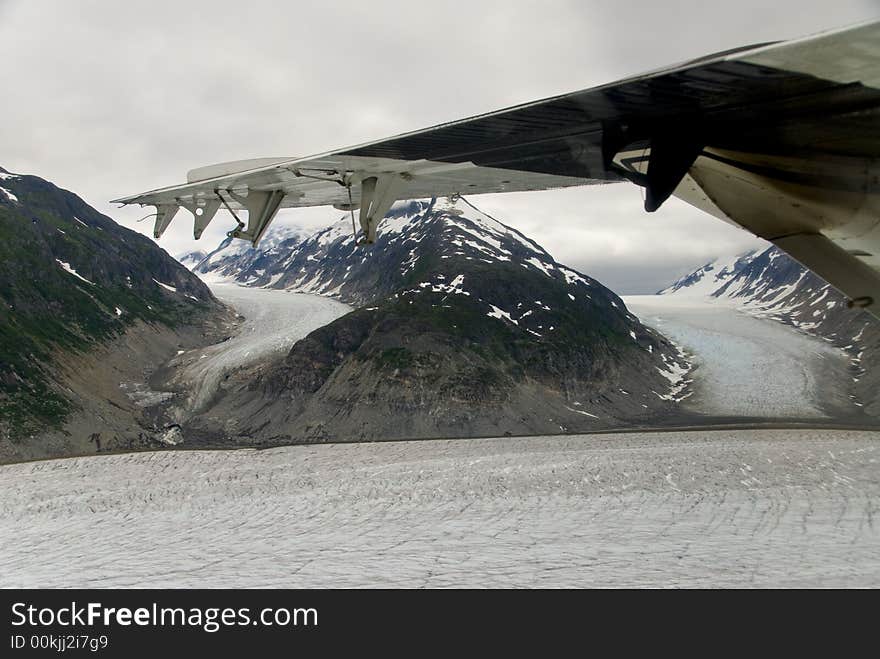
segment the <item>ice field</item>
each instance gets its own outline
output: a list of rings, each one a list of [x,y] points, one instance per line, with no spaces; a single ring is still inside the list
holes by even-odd
[[[159,452],[37,462],[0,467],[0,586],[206,587],[695,586],[880,586],[880,436],[869,431],[710,431],[303,446],[254,451]]]
[[[180,357],[180,378],[188,382],[195,392],[193,406],[197,409],[210,400],[223,376],[239,367],[255,363],[272,354],[280,354],[290,349],[294,343],[316,329],[351,311],[351,307],[330,298],[279,290],[248,288],[237,284],[208,281],[215,296],[245,317],[244,323],[231,338],[224,342],[193,351]]]
[[[880,461],[880,432],[818,429],[655,432],[570,436],[296,446],[260,451],[168,451],[35,462],[0,467],[0,587],[555,587],[880,586]],[[835,348],[780,325],[717,306],[653,296],[625,299],[634,312],[691,352],[696,367],[688,407],[716,415],[822,417],[831,405],[846,406],[847,362]],[[218,345],[180,356],[180,367],[207,397],[225,372],[287,348],[298,338],[347,311],[346,306],[325,298],[212,284],[214,292],[246,317],[236,336]]]
[[[822,418],[832,412],[842,416],[858,412],[856,401],[848,397],[853,378],[849,371],[850,360],[843,351],[817,338],[805,335],[776,321],[756,318],[722,303],[712,304],[701,298],[695,299],[671,296],[628,296],[624,298],[628,308],[646,324],[653,327],[689,351],[696,367],[691,376],[694,380],[693,394],[684,401],[685,407],[706,415],[778,418]]]

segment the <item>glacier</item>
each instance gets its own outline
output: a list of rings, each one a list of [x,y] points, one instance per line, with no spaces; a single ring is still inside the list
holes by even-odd
[[[824,430],[675,432],[296,446],[257,451],[163,451],[25,463],[0,467],[0,587],[619,587],[880,587],[880,527],[872,522],[880,502],[878,433]]]

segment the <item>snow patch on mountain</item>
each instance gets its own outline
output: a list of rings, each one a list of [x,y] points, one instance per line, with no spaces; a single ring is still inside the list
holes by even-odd
[[[94,282],[87,279],[81,275],[67,262],[62,261],[58,259],[55,259],[56,261],[65,271],[90,285],[94,285]]]
[[[177,288],[168,284],[166,284],[153,278],[153,281],[158,285],[164,289],[175,293],[177,292]]]
[[[486,315],[489,317],[507,320],[517,326],[518,322],[512,318],[510,314],[502,309],[499,308],[493,304],[490,304],[491,309]]]
[[[430,288],[430,292],[439,293],[454,294],[470,296],[470,292],[463,290],[464,275],[458,275],[448,284],[444,283],[445,276],[437,274],[436,278],[440,281],[436,282],[423,282],[419,284],[419,288]]]
[[[657,394],[659,398],[679,402],[693,393],[685,390],[694,380],[687,378],[691,371],[686,353],[679,345],[672,343],[678,352],[673,358],[663,353],[660,355],[665,367],[657,367],[658,372],[670,382],[670,390],[665,394]]]

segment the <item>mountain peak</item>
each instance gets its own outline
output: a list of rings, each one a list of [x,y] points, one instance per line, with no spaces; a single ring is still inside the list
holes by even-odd
[[[20,203],[17,195],[16,195],[7,187],[2,187],[4,182],[22,178],[19,176],[21,175],[11,173],[0,166],[0,202],[13,203]]]
[[[432,277],[437,273],[449,281],[476,264],[511,264],[572,286],[596,284],[593,280],[556,262],[542,247],[515,229],[482,212],[467,200],[444,198],[400,203],[394,206],[380,224],[376,243],[369,247],[356,245],[349,215],[342,216],[337,222],[310,235],[270,229],[259,249],[231,244],[227,239],[195,268],[197,272],[219,274],[244,284],[334,296],[353,304],[360,304],[407,287],[413,290],[442,287],[444,281]]]
[[[200,272],[221,274],[243,284],[333,297],[359,308],[296,343],[284,362],[264,368],[260,383],[247,382],[223,404],[260,407],[284,400],[259,432],[315,438],[480,434],[491,432],[547,432],[616,424],[674,408],[688,370],[682,351],[628,313],[620,297],[589,277],[560,264],[535,242],[464,200],[435,199],[397,204],[381,222],[375,245],[356,246],[349,215],[306,238],[282,242],[276,250],[225,255],[222,247],[199,266]]]
[[[748,252],[719,257],[698,268],[657,293],[659,295],[665,295],[674,294],[679,296],[696,297],[703,297],[710,296],[763,252],[766,248],[760,248]]]

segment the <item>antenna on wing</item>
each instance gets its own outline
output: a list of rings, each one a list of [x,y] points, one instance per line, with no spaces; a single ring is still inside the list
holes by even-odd
[[[348,192],[349,204],[349,210],[352,224],[353,234],[353,238],[356,246],[357,244],[357,232],[354,213],[354,207],[352,198],[351,185],[350,177],[346,177],[346,187]]]
[[[245,225],[239,218],[235,212],[230,206],[224,197],[220,193],[219,189],[215,189],[214,192],[224,206],[230,213],[236,221],[238,225],[236,230],[240,231],[244,229]],[[227,233],[227,236],[231,237],[235,230]]]

